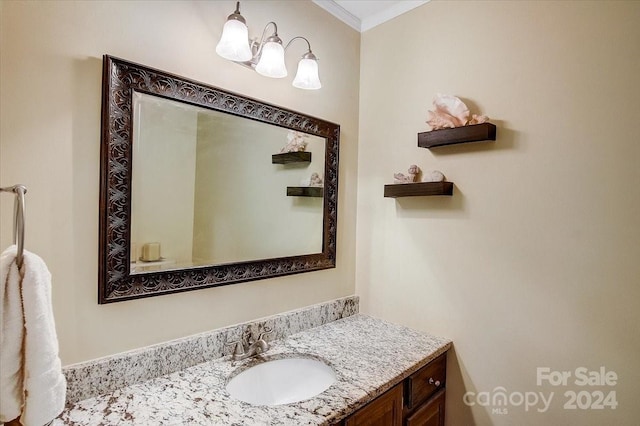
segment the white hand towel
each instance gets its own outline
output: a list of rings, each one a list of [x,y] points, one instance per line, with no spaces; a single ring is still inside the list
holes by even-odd
[[[14,410],[16,405],[21,406],[20,421],[24,426],[42,426],[57,417],[64,408],[66,393],[66,381],[62,373],[61,362],[58,356],[58,344],[51,302],[51,276],[43,260],[35,254],[24,251],[22,269],[18,271],[15,261],[16,249],[13,245],[2,254],[2,279],[5,275],[5,268],[8,269],[6,280],[3,279],[3,286],[7,289],[13,289],[17,278],[21,299],[21,308],[16,309],[8,305],[15,300],[15,291],[4,292],[7,298],[2,300],[2,320],[3,342],[0,359],[11,367],[21,365],[22,369],[6,378],[4,372],[0,375],[2,379],[1,390],[2,420],[6,421],[17,417],[13,411],[7,411],[5,420],[5,394],[8,409]],[[24,320],[21,325],[24,331],[19,331],[20,326],[14,318],[10,317],[5,325],[5,316],[20,310]],[[17,338],[13,336],[22,334],[19,357],[15,359],[16,349],[12,346]],[[4,338],[9,338],[9,343],[6,356]],[[17,396],[14,389],[18,389]]]
[[[22,350],[24,331],[24,324],[20,284],[21,278],[15,262],[16,254],[16,246],[11,246],[0,257],[0,319],[1,323],[0,332],[0,422],[7,422],[16,418],[21,414],[23,402],[23,382],[24,360],[22,354]]]

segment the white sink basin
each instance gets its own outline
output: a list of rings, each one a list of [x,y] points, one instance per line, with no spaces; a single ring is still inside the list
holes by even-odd
[[[255,405],[278,405],[296,402],[311,398],[319,394],[331,386],[336,380],[336,375],[332,368],[319,360],[308,358],[284,358],[261,363],[247,369],[235,376],[228,382],[226,389],[233,398]]]

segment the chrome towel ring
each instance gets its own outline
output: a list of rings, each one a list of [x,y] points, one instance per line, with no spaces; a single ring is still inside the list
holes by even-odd
[[[9,187],[0,188],[0,192],[12,192],[15,194],[14,211],[13,241],[17,246],[17,252],[16,261],[18,268],[22,267],[23,260],[24,246],[25,222],[25,195],[27,191],[26,186],[19,184]]]

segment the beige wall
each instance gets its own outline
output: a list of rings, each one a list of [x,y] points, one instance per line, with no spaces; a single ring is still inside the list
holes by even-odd
[[[637,126],[640,109],[640,2],[478,2],[434,1],[362,34],[356,290],[364,312],[452,338],[456,352],[450,358],[447,409],[447,425],[569,425],[636,425],[640,416],[638,358],[640,351],[640,139]],[[428,130],[424,119],[437,92],[459,95],[475,110],[488,114],[498,126],[498,140],[493,144],[463,145],[433,150],[417,148],[416,133]],[[456,185],[453,198],[427,197],[395,200],[383,198],[383,184],[392,182],[393,172],[403,171],[414,162],[426,170],[440,169]],[[501,385],[508,392],[556,392],[548,413],[509,406],[507,415],[491,415],[491,408],[468,408],[461,402],[464,391],[490,392]],[[573,371],[582,366],[595,370],[602,366],[617,373],[619,380],[615,388],[583,388],[573,385],[558,388],[536,386],[536,367]],[[619,404],[616,410],[563,410],[566,391],[615,389]]]
[[[194,108],[176,103],[163,103],[162,99],[135,92],[133,102],[134,116],[133,123],[135,127],[133,134],[131,206],[131,248],[139,268],[146,264],[138,262],[142,254],[144,244],[155,242],[161,243],[161,256],[171,262],[176,263],[189,264],[192,258],[194,220],[195,167],[187,167],[196,162],[196,148],[198,113]],[[162,199],[170,198],[171,202],[162,204]]]
[[[28,185],[26,247],[44,258],[53,274],[53,301],[63,364],[85,360],[283,311],[354,293],[355,224],[359,57],[360,35],[310,2],[242,2],[251,36],[258,36],[267,21],[277,20],[280,36],[287,41],[296,35],[306,35],[321,63],[320,75],[324,86],[321,91],[302,91],[291,86],[298,55],[304,54],[304,45],[294,44],[287,55],[290,77],[280,80],[268,79],[218,57],[214,50],[227,15],[233,12],[234,2],[52,1],[17,2],[1,1],[0,79],[1,83],[0,176],[2,186],[18,182]],[[98,212],[101,76],[102,55],[106,53],[184,76],[341,124],[337,268],[275,279],[105,305],[97,305]],[[11,241],[11,196],[2,195],[1,242],[5,248]]]
[[[271,159],[287,142],[287,129],[222,113],[200,113],[198,119],[195,205],[193,251],[195,262],[201,264],[224,263],[322,252],[323,222],[323,198],[287,197],[286,186],[298,186],[305,175],[308,183],[310,173],[317,172],[323,175],[325,142],[324,138],[308,135],[306,151],[312,154],[312,163],[294,164],[290,167],[272,164]]]

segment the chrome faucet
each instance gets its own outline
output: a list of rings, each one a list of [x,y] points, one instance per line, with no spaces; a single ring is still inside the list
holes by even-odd
[[[236,361],[238,360],[242,360],[257,354],[266,352],[269,348],[269,344],[265,341],[264,336],[273,332],[273,329],[265,327],[264,331],[259,334],[257,339],[253,339],[250,329],[245,330],[241,340],[227,343],[228,346],[233,346],[232,356],[232,360]]]

